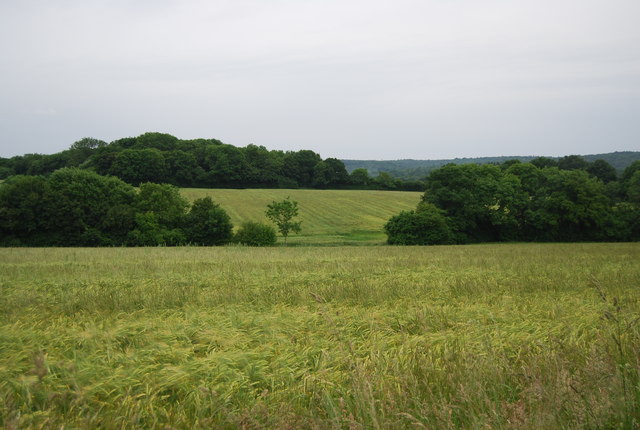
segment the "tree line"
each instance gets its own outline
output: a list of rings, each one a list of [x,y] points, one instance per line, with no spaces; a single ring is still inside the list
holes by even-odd
[[[149,132],[136,137],[122,138],[109,143],[93,138],[84,138],[72,144],[69,149],[51,155],[29,154],[7,158],[0,158],[0,180],[15,175],[48,175],[61,168],[74,167],[93,171],[101,175],[115,176],[134,186],[147,182],[166,183],[181,187],[214,188],[288,188],[401,190],[422,191],[425,187],[423,181],[405,181],[397,179],[385,172],[371,178],[366,169],[357,169],[349,174],[343,162],[334,158],[323,159],[316,153],[310,150],[290,151],[268,150],[264,147],[251,144],[245,147],[238,147],[213,139],[182,140],[169,134]]]
[[[575,163],[578,159],[581,164],[590,165],[599,160],[614,168],[617,173],[622,173],[632,162],[640,160],[640,151],[617,151],[609,153],[585,155],[581,156],[571,155],[563,157],[551,157],[519,156],[511,157],[503,156],[424,160],[405,159],[395,160],[356,160],[342,159],[346,167],[350,172],[357,168],[366,168],[371,175],[376,175],[380,172],[386,172],[395,178],[405,180],[423,180],[434,170],[448,164],[493,164],[498,165],[515,159],[524,162],[539,161],[543,159],[562,169]]]
[[[228,214],[208,197],[195,200],[192,204],[183,198],[176,187],[166,184],[142,183],[137,189],[117,178],[101,176],[94,172],[75,168],[62,168],[47,176],[12,176],[0,186],[0,246],[145,246],[190,244],[199,245],[223,245],[233,239],[232,225]]]
[[[416,210],[402,212],[386,222],[385,229],[389,244],[423,245],[428,244],[452,244],[511,241],[569,242],[584,241],[640,241],[640,161],[636,161],[627,167],[618,179],[614,168],[601,159],[590,163],[577,156],[570,156],[557,161],[540,157],[527,163],[512,160],[498,165],[450,164],[431,172],[426,183],[426,190]]]

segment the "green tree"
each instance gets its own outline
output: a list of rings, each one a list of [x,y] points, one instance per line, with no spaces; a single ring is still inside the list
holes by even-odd
[[[372,181],[382,189],[393,190],[397,188],[397,180],[387,172],[382,171],[378,173],[378,175]]]
[[[353,170],[349,176],[349,180],[351,184],[361,187],[366,187],[371,183],[371,179],[369,175],[368,170],[364,168],[358,168]]]
[[[233,227],[229,215],[217,204],[209,197],[196,199],[186,217],[186,221],[184,229],[186,234],[186,239],[192,244],[208,246],[217,246],[229,243],[232,237],[232,231]]]
[[[546,168],[541,171],[543,178],[539,186],[530,196],[528,207],[530,214],[526,240],[545,241],[569,241],[604,240],[604,226],[609,215],[610,207],[602,182],[589,176],[584,170],[560,170],[556,168]]]
[[[268,219],[269,219],[277,226],[278,231],[283,235],[285,247],[287,242],[287,238],[290,232],[299,233],[301,230],[301,222],[294,219],[298,216],[298,205],[296,201],[292,201],[288,196],[285,200],[278,202],[274,201],[268,205],[265,213]]]
[[[53,214],[49,221],[55,226],[55,230],[60,236],[60,245],[67,246],[94,246],[110,243],[109,235],[104,232],[104,222],[108,213],[118,206],[132,206],[135,198],[135,189],[117,178],[101,176],[91,171],[75,168],[65,168],[56,171],[49,177],[49,184],[54,201],[52,207]]]
[[[69,153],[69,161],[65,167],[78,167],[88,159],[96,149],[106,147],[107,143],[101,140],[89,137],[86,137],[73,143],[67,152]]]
[[[9,167],[1,166],[0,167],[0,180],[3,180],[13,175],[14,173],[13,169]]]
[[[269,186],[274,187],[278,185],[278,181],[282,168],[282,155],[277,151],[269,151],[264,147],[251,144],[244,148],[244,152],[245,158],[249,166],[248,183],[260,186]]]
[[[0,236],[13,243],[34,246],[90,246],[115,244],[123,234],[122,229],[126,228],[126,220],[115,221],[114,217],[126,212],[125,208],[131,208],[135,195],[134,188],[118,179],[111,177],[103,177],[93,172],[74,168],[64,168],[57,171],[47,178],[28,176],[20,176],[12,177],[0,187]],[[116,214],[116,208],[120,208],[120,214]],[[111,221],[105,223],[111,213]]]
[[[230,145],[223,144],[221,145],[210,145],[204,148],[202,152],[202,166],[205,172],[203,177],[207,186],[216,187],[226,186],[229,187],[236,187],[248,181],[250,174],[250,167],[245,158],[244,154],[240,149]]]
[[[517,217],[518,209],[525,197],[522,193],[518,179],[512,175],[506,175],[498,166],[469,164],[459,165],[450,164],[431,172],[427,182],[426,190],[423,200],[445,211],[456,237],[456,241],[461,243],[495,241],[513,238],[513,231],[517,229]]]
[[[384,226],[384,230],[387,235],[387,243],[394,245],[425,245],[448,244],[453,242],[453,235],[443,211],[432,204],[421,202],[415,211],[404,211],[390,219]]]
[[[174,186],[167,184],[143,183],[140,186],[135,205],[137,213],[141,213],[154,212],[160,225],[170,229],[179,228],[183,226],[186,212],[189,207],[188,201],[180,194],[179,189]]]
[[[537,167],[541,169],[549,167],[557,167],[559,163],[555,160],[547,157],[538,157],[534,159],[530,161],[530,163]]]
[[[167,175],[167,171],[165,159],[163,153],[156,149],[144,149],[140,150],[134,149],[127,149],[118,153],[112,165],[109,173],[120,178],[126,182],[136,186],[144,182],[164,182]]]
[[[197,182],[198,178],[203,177],[204,171],[197,163],[194,155],[188,152],[176,150],[176,151],[165,152],[164,155],[168,172],[170,172],[167,177],[168,182],[181,187],[193,187]]]
[[[622,175],[621,176],[621,180],[623,187],[626,187],[629,182],[630,182],[632,177],[639,171],[640,171],[640,160],[637,160],[632,163],[624,170]]]
[[[600,159],[597,159],[587,167],[587,171],[590,175],[599,179],[606,184],[610,182],[616,181],[617,177],[617,173],[614,167],[604,160]]]
[[[310,150],[303,150],[295,152],[289,152],[285,154],[283,161],[283,174],[289,178],[295,180],[300,187],[310,187],[313,185],[314,171],[315,166],[322,161],[320,156],[316,153]]]
[[[268,225],[256,222],[249,221],[243,223],[237,233],[235,234],[234,241],[241,244],[249,246],[273,246],[276,242],[276,232],[274,228]]]
[[[47,179],[41,177],[27,176],[13,176],[0,185],[0,245],[7,246],[17,246],[21,245],[42,246],[50,245],[48,236],[55,232],[49,221],[54,214],[52,209],[54,202],[53,196]]]
[[[33,161],[29,167],[27,174],[32,175],[47,175],[57,170],[69,166],[70,155],[69,151],[64,151],[59,153],[48,155],[40,155],[37,159],[33,159]]]
[[[561,170],[586,170],[590,164],[582,157],[577,155],[570,155],[568,156],[561,157],[558,161],[557,167]]]
[[[186,241],[185,233],[180,229],[176,228],[169,228],[161,223],[156,213],[153,212],[135,213],[135,228],[128,234],[127,245],[142,246],[159,246],[157,245],[174,246],[184,244]]]
[[[169,134],[156,132],[147,132],[137,137],[134,147],[138,149],[144,149],[151,148],[166,151],[170,151],[176,149],[179,141],[178,138]]]

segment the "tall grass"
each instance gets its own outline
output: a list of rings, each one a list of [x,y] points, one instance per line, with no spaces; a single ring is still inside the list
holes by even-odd
[[[636,244],[504,245],[399,248],[391,247],[279,248],[0,249],[0,425],[8,428],[626,428],[637,428],[640,421],[639,328],[640,245]]]

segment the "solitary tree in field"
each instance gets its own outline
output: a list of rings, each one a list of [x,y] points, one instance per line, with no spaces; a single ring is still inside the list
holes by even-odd
[[[278,202],[274,201],[267,206],[266,215],[277,227],[279,232],[281,233],[284,238],[284,244],[286,245],[289,232],[299,233],[301,229],[301,222],[293,220],[298,214],[298,209],[297,202],[291,200],[288,196],[285,200]]]

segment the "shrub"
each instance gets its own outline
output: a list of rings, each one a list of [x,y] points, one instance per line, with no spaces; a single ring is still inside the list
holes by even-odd
[[[416,211],[404,211],[393,217],[385,224],[384,229],[388,237],[387,243],[397,245],[425,245],[448,244],[453,242],[453,235],[445,217],[443,211],[431,204],[424,203],[420,203]]]
[[[185,231],[188,241],[194,245],[215,246],[227,244],[231,241],[233,225],[227,212],[217,204],[209,197],[205,197],[194,201],[189,213],[186,215]]]
[[[274,228],[268,225],[256,222],[244,222],[238,231],[235,236],[234,241],[247,246],[273,246],[276,242],[276,233]]]

